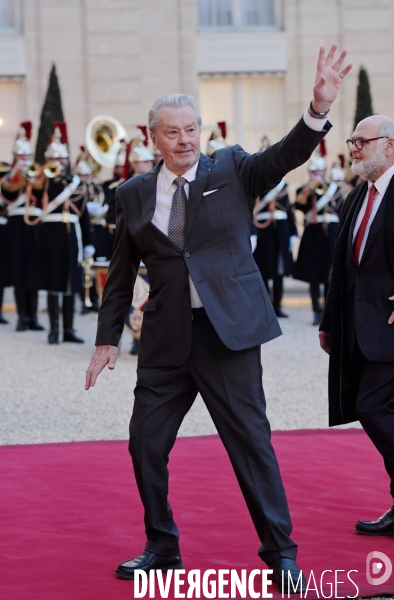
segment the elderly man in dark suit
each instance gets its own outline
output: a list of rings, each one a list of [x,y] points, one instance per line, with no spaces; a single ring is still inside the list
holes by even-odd
[[[115,247],[99,317],[97,347],[87,372],[86,389],[93,385],[104,366],[114,368],[124,317],[131,303],[133,287],[141,258],[147,267],[150,284],[150,297],[145,306],[139,356],[134,408],[130,426],[130,448],[136,479],[145,511],[146,545],[142,555],[120,564],[116,571],[119,578],[133,579],[135,569],[182,569],[177,529],[168,500],[168,457],[181,423],[198,393],[202,395],[228,453],[262,545],[258,554],[273,569],[275,579],[280,586],[283,571],[297,590],[303,586],[295,560],[297,547],[290,537],[291,522],[277,461],[270,440],[270,429],[265,410],[260,353],[260,345],[280,335],[281,331],[250,247],[254,199],[276,186],[287,172],[305,162],[328,130],[327,113],[338,92],[342,79],[352,66],[342,68],[345,52],[334,62],[335,45],[326,56],[323,47],[320,52],[313,101],[301,120],[285,138],[262,153],[250,155],[239,146],[220,149],[209,158],[200,152],[200,118],[196,104],[191,97],[178,94],[157,99],[149,114],[150,137],[164,159],[151,172],[132,178],[117,189],[117,227]]]
[[[334,256],[334,262],[329,292],[319,332],[321,347],[330,354],[329,387],[329,403],[330,425],[348,423],[358,419],[383,458],[391,483],[390,491],[394,498],[394,316],[393,308],[394,295],[394,119],[377,114],[360,122],[347,142],[353,157],[352,170],[365,181],[348,194],[340,222]],[[358,521],[355,528],[357,533],[367,535],[394,535],[394,507],[376,521]]]

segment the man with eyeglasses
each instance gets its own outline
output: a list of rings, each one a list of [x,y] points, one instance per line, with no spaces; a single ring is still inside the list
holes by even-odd
[[[376,115],[362,120],[347,143],[353,158],[352,171],[365,180],[348,195],[339,225],[329,292],[320,328],[319,338],[322,349],[330,355],[329,384],[329,422],[331,426],[359,420],[367,434],[383,457],[386,470],[391,480],[390,493],[394,497],[394,267],[394,120],[386,116]],[[355,528],[356,533],[366,535],[394,535],[394,506],[376,521],[357,521]]]

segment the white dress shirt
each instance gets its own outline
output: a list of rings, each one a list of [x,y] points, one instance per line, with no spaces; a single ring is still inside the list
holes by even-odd
[[[173,182],[178,176],[171,172],[164,163],[158,174],[156,194],[156,206],[152,222],[161,231],[168,236],[168,232],[170,216],[174,192],[177,188]],[[328,119],[315,119],[309,115],[307,111],[304,112],[303,119],[307,126],[316,131],[321,131]],[[192,280],[189,274],[191,302],[192,308],[201,308],[203,305]],[[198,161],[194,166],[181,176],[188,181],[184,187],[187,199],[189,196],[189,182],[195,181],[198,164]]]
[[[178,176],[171,172],[164,163],[159,172],[157,180],[156,203],[156,208],[151,222],[166,235],[168,236],[169,223],[172,204],[174,194],[177,187],[173,182]],[[201,308],[203,305],[192,280],[189,274],[189,278],[191,301],[192,308]],[[189,182],[194,181],[196,177],[198,162],[181,176],[188,181],[184,187],[187,199],[189,196]]]
[[[353,233],[352,243],[354,244],[357,233],[359,229],[366,210],[370,188],[374,185],[377,191],[370,216],[366,228],[360,250],[359,261],[360,262],[364,251],[370,228],[379,208],[384,195],[390,182],[390,181],[394,174],[394,164],[378,179],[373,183],[368,181],[368,189],[366,194],[360,211],[357,218]]]

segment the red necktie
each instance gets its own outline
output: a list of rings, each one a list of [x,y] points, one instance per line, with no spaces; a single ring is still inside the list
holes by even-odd
[[[377,191],[374,185],[372,185],[369,192],[366,209],[356,236],[353,247],[353,250],[356,261],[359,263],[360,252],[366,229],[368,223]]]

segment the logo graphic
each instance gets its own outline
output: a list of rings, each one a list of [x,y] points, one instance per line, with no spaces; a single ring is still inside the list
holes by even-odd
[[[392,573],[392,565],[391,561],[388,556],[381,552],[377,551],[373,551],[368,554],[366,561],[366,577],[369,584],[374,585],[380,585],[386,582],[390,577]],[[376,575],[380,575],[377,578]]]

